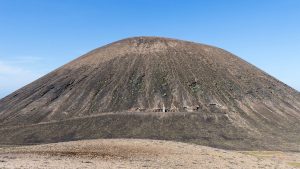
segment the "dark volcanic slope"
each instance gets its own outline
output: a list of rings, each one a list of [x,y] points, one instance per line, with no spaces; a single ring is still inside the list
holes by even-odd
[[[137,37],[119,41],[97,49],[69,63],[6,97],[0,101],[0,133],[7,138],[1,142],[14,143],[49,142],[67,140],[105,137],[126,137],[172,139],[233,148],[251,148],[259,147],[265,148],[272,147],[264,144],[264,138],[272,138],[276,145],[292,144],[299,148],[300,116],[300,96],[298,92],[230,53],[218,48],[195,43],[164,38],[150,37]],[[240,145],[232,144],[237,141]],[[255,141],[260,142],[254,145]]]

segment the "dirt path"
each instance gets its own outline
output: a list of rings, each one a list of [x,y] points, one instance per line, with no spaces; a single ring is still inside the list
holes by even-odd
[[[206,168],[252,168],[295,168],[300,167],[300,153],[274,152],[260,152],[256,151],[246,152],[240,152],[217,149],[208,147],[190,144],[166,141],[130,139],[100,139],[96,140],[91,140],[68,142],[33,146],[11,147],[4,147],[0,148],[0,169],[13,169],[17,168],[26,169],[52,169],[62,168],[66,169],[85,168],[189,168],[193,169]]]

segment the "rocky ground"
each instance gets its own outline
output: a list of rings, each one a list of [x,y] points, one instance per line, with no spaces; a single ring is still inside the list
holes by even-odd
[[[17,168],[24,169],[52,169],[62,168],[66,169],[85,168],[175,168],[239,168],[292,168],[300,167],[300,153],[273,151],[232,151],[212,148],[198,145],[168,141],[129,139],[99,139],[95,140],[88,140],[29,146],[2,146],[0,149],[0,169],[13,169]]]

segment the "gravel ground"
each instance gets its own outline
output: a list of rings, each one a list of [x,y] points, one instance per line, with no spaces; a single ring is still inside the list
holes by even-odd
[[[49,144],[31,146],[11,147],[4,147],[0,148],[0,169],[55,169],[59,168],[70,169],[81,168],[79,169],[90,168],[126,168],[130,169],[141,168],[188,168],[192,169],[207,168],[233,168],[231,169],[252,168],[295,168],[300,167],[300,153],[263,151],[248,151],[241,152],[218,149],[202,146],[190,144],[167,141],[131,139],[98,139],[96,140],[91,140],[77,141]]]

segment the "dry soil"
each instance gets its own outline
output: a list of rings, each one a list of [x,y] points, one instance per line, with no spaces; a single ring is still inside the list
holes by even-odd
[[[273,151],[232,151],[213,148],[192,144],[183,143],[168,141],[150,140],[134,139],[99,139],[95,140],[76,141],[50,144],[27,146],[2,146],[0,149],[0,169],[13,169],[17,168],[24,169],[53,169],[62,168],[66,169],[85,168],[128,168],[132,169],[137,168],[188,168],[192,169],[207,168],[230,168],[234,169],[247,168],[285,168],[295,168],[300,167],[300,153]]]

